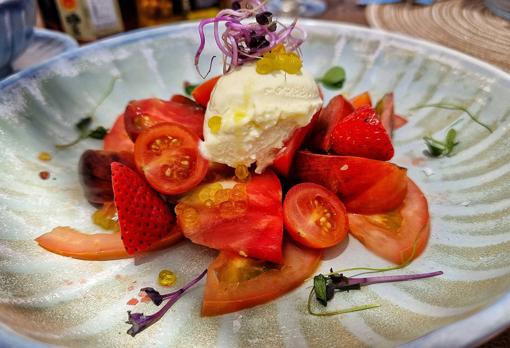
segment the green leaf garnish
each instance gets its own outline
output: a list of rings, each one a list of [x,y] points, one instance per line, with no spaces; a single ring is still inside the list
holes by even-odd
[[[459,105],[445,102],[445,103],[424,104],[416,106],[410,110],[414,110],[424,108],[433,107],[450,110],[454,110],[461,111],[467,114],[473,121],[486,129],[491,133],[494,131],[487,125],[478,120],[466,107]]]
[[[184,84],[184,91],[187,96],[191,96],[192,92],[199,86],[195,84],[192,84],[186,81]]]
[[[434,157],[449,156],[453,151],[455,147],[460,143],[456,141],[457,131],[453,128],[448,131],[444,141],[442,142],[431,137],[427,136],[423,138],[427,147],[428,153],[429,156]]]
[[[69,143],[65,144],[58,144],[54,146],[61,149],[70,147],[78,143],[83,140],[88,138],[100,140],[104,139],[108,132],[108,129],[102,126],[98,126],[97,128],[90,130],[90,126],[92,125],[93,119],[97,110],[102,103],[109,97],[113,91],[116,82],[120,77],[116,76],[111,80],[109,85],[103,96],[102,96],[97,104],[93,107],[91,111],[87,113],[85,117],[81,119],[75,124],[75,128],[79,131],[79,136],[73,141]]]
[[[327,305],[327,289],[326,291],[327,283],[327,279],[321,274],[320,274],[314,277],[314,288],[317,300],[322,304],[325,306]]]
[[[331,89],[341,89],[346,79],[346,74],[345,69],[339,66],[334,66],[327,71],[322,77],[318,79],[318,82],[321,82],[326,88]]]

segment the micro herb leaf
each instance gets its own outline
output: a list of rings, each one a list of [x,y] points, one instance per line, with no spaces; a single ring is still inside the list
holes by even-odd
[[[435,139],[429,136],[423,138],[427,147],[428,153],[429,156],[434,157],[448,156],[452,153],[454,149],[459,143],[456,139],[457,135],[457,131],[453,128],[448,131],[444,141],[443,142]]]
[[[187,96],[191,96],[192,92],[198,87],[198,85],[194,85],[186,82],[184,85],[184,91]]]
[[[108,132],[108,129],[107,129],[102,126],[98,126],[96,129],[92,130],[88,133],[88,138],[90,138],[100,140],[104,139]]]
[[[92,122],[92,117],[85,117],[78,121],[75,125],[75,127],[80,133],[85,132],[87,131],[90,126]]]
[[[445,103],[440,103],[426,104],[418,105],[411,109],[413,110],[432,107],[450,110],[454,110],[461,111],[467,114],[473,121],[489,131],[491,134],[493,131],[489,126],[484,123],[483,123],[466,108],[466,107],[459,105],[451,103],[443,102]]]
[[[326,71],[326,72],[318,81],[322,83],[326,88],[331,89],[341,89],[346,79],[346,74],[345,69],[339,66],[335,66]]]
[[[327,300],[328,302],[327,295],[327,279],[321,274],[320,274],[314,277],[314,287],[317,300],[318,300],[322,305],[327,306]]]

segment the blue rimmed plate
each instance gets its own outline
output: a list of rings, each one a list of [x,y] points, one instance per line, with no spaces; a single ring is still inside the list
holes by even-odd
[[[198,286],[178,302],[162,321],[134,338],[126,335],[126,309],[153,312],[151,305],[127,306],[126,302],[137,295],[139,287],[155,285],[158,270],[168,267],[177,273],[179,286],[196,275],[214,258],[214,252],[185,242],[144,259],[101,262],[80,261],[51,254],[39,248],[32,239],[58,225],[69,225],[85,231],[96,230],[90,219],[93,209],[84,199],[78,182],[76,166],[81,151],[100,145],[92,140],[65,151],[55,151],[53,143],[74,137],[73,124],[94,108],[114,78],[118,78],[113,91],[95,112],[98,124],[109,125],[131,99],[154,97],[168,98],[170,94],[181,93],[183,80],[200,81],[192,63],[197,43],[196,24],[183,24],[141,31],[103,41],[62,55],[38,67],[24,71],[0,82],[0,169],[0,321],[4,328],[0,338],[14,345],[29,345],[34,341],[49,345],[138,347],[143,346],[272,346],[392,346],[407,343],[411,346],[467,346],[479,343],[510,324],[510,151],[510,76],[495,68],[470,57],[436,45],[374,30],[327,22],[304,20],[302,24],[311,36],[303,48],[305,67],[318,77],[332,65],[342,65],[348,71],[344,92],[351,96],[368,89],[376,100],[388,91],[395,91],[397,112],[408,117],[410,123],[396,132],[396,162],[409,168],[409,174],[421,187],[429,199],[432,222],[432,235],[425,253],[407,268],[406,272],[445,271],[443,277],[414,282],[375,285],[346,295],[336,305],[346,307],[362,303],[380,303],[380,308],[334,317],[314,318],[306,313],[307,284],[272,303],[241,312],[214,318],[200,318],[199,313],[203,288]],[[341,248],[328,252],[320,271],[357,266],[387,266],[386,262],[368,252],[351,237]],[[430,159],[424,156],[423,135],[441,136],[453,122],[458,130],[460,143],[453,158]],[[411,110],[415,105],[438,101],[462,103],[495,131],[491,134],[459,112],[433,109]],[[39,162],[36,155],[41,151],[50,151],[54,158],[49,162]],[[51,179],[43,182],[37,174],[41,169],[51,172]],[[206,57],[217,53],[212,46],[205,49]]]

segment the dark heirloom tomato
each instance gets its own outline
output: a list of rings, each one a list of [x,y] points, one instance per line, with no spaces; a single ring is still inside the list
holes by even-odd
[[[120,151],[134,152],[134,144],[127,133],[125,128],[124,119],[124,114],[121,114],[116,120],[114,124],[107,134],[104,139],[103,145],[103,149],[109,151],[122,152]]]
[[[91,204],[101,204],[113,201],[114,196],[113,192],[111,174],[111,162],[119,162],[128,166],[133,169],[136,168],[132,152],[118,152],[99,150],[87,150],[81,155],[78,167],[78,172],[85,197]]]
[[[202,107],[171,101],[166,101],[159,99],[154,98],[150,99],[131,101],[127,106],[125,112],[125,127],[127,132],[134,142],[140,133],[144,130],[162,122],[170,122],[175,123],[186,128],[202,139],[203,133],[204,110]]]
[[[268,302],[290,291],[299,286],[308,278],[313,275],[321,260],[322,251],[310,249],[297,245],[290,241],[285,241],[283,245],[283,254],[284,258],[282,266],[258,260],[242,257],[237,254],[223,251],[208,268],[207,279],[202,308],[202,316],[214,316],[234,312]]]
[[[376,254],[388,260],[397,264],[402,264],[410,261],[420,255],[425,248],[429,237],[430,231],[428,205],[427,200],[416,184],[412,180],[408,179],[408,187],[407,194],[401,206],[394,210],[383,214],[369,215],[349,214],[350,229],[352,234],[363,244],[370,250]]]
[[[172,195],[184,193],[198,185],[206,175],[208,168],[208,161],[203,158],[200,153],[198,148],[199,138],[194,134],[185,128],[179,125],[171,123],[161,123],[143,131],[138,137],[135,144],[135,161],[138,168],[145,177],[151,186],[160,193]]]
[[[343,204],[334,193],[319,185],[311,183],[302,183],[292,187],[287,193],[284,202],[284,224],[286,229],[294,240],[303,245],[313,248],[326,248],[331,247],[339,243],[347,236],[348,228],[347,212]]]
[[[183,197],[175,209],[177,217],[177,221],[185,236],[195,243],[219,250],[225,250],[234,252],[244,255],[278,263],[282,261],[283,218],[282,213],[282,192],[279,180],[272,171],[266,170],[262,175],[254,175],[245,183],[238,183],[231,181],[218,182],[202,185],[192,192]]]
[[[309,124],[305,126],[294,131],[292,135],[286,142],[283,148],[280,150],[272,164],[273,169],[279,174],[285,177],[288,177],[292,164],[295,154],[301,146],[310,132],[314,127],[318,119],[320,111],[312,117],[312,118]]]
[[[341,94],[331,99],[326,107],[322,109],[318,117],[318,119],[310,135],[310,145],[315,148],[328,152],[330,148],[331,135],[336,125],[344,118],[353,112],[353,107]]]
[[[192,95],[196,102],[206,108],[211,96],[213,90],[218,81],[221,76],[216,76],[204,82],[193,90]]]
[[[305,151],[299,151],[296,156],[294,166],[294,173],[298,182],[311,182],[322,185],[337,194],[344,203],[349,212],[364,214],[374,214],[386,212],[397,208],[402,202],[406,194],[407,186],[407,170],[391,163],[358,157],[313,154]]]

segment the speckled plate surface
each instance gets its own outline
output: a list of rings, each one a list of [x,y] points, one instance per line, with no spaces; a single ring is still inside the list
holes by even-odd
[[[409,174],[421,187],[429,199],[432,218],[432,235],[426,252],[404,271],[409,273],[444,270],[444,276],[423,281],[376,285],[342,296],[334,305],[344,307],[356,304],[378,302],[381,308],[334,317],[317,318],[306,314],[307,284],[274,302],[241,312],[214,318],[199,317],[203,285],[198,286],[176,304],[161,322],[134,338],[127,335],[126,310],[133,309],[151,312],[155,309],[150,305],[127,306],[126,302],[137,295],[139,287],[155,285],[155,276],[161,268],[171,268],[177,273],[179,286],[199,273],[213,258],[216,252],[183,242],[171,249],[133,260],[90,262],[65,258],[38,248],[33,238],[59,225],[69,225],[85,231],[96,231],[89,218],[94,209],[84,200],[77,178],[77,161],[82,150],[101,145],[92,140],[65,151],[54,151],[54,142],[72,139],[74,123],[95,107],[114,76],[119,78],[112,93],[96,111],[98,124],[110,125],[130,99],[168,96],[182,91],[183,80],[199,81],[192,63],[198,41],[194,24],[177,25],[120,36],[62,55],[39,67],[11,77],[0,83],[0,345],[26,346],[33,345],[136,347],[209,347],[272,347],[393,346],[406,343],[412,346],[467,346],[476,344],[510,324],[510,101],[510,77],[499,70],[467,56],[430,44],[395,35],[351,26],[315,21],[303,21],[311,37],[303,48],[305,65],[317,77],[333,64],[340,64],[346,68],[348,76],[344,91],[350,95],[369,89],[376,100],[388,91],[395,91],[398,113],[409,117],[409,124],[396,132],[396,162],[409,168]],[[321,269],[388,265],[351,238],[341,246],[327,253]],[[422,136],[430,134],[439,136],[455,121],[461,144],[452,158],[432,159],[424,158]],[[410,111],[418,104],[445,100],[465,104],[471,111],[495,130],[492,134],[457,111],[426,109]],[[53,153],[53,161],[39,162],[36,155],[43,150]],[[43,182],[38,175],[40,170],[49,170],[52,178]],[[206,54],[210,56],[216,51],[208,46]]]

